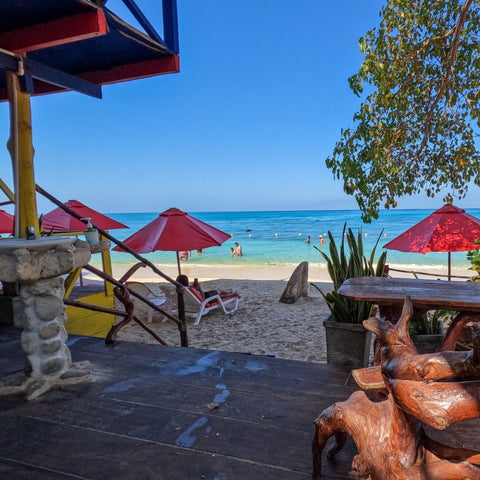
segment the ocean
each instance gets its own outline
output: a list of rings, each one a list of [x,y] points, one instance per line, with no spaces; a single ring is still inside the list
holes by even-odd
[[[369,224],[363,224],[358,210],[228,212],[188,212],[193,216],[230,234],[231,238],[219,247],[206,248],[201,255],[193,251],[187,263],[202,265],[294,265],[306,260],[311,264],[326,264],[314,245],[328,253],[328,242],[323,245],[319,243],[319,235],[325,236],[329,230],[339,243],[345,222],[356,233],[360,231],[368,255],[380,235],[380,239],[377,249],[376,259],[385,244],[430,214],[433,210],[419,209],[417,210],[395,210],[381,211],[378,219]],[[426,253],[425,255],[388,250],[387,263],[393,268],[426,271],[433,271],[447,266],[447,253]],[[109,216],[131,227],[127,229],[112,230],[111,234],[120,240],[124,240],[158,216],[158,213],[110,213]],[[141,254],[159,266],[176,264],[175,252],[159,252]],[[112,252],[112,263],[125,265],[137,262],[129,253]],[[466,252],[454,252],[452,256],[452,266],[466,268],[470,265],[466,258]],[[236,241],[243,249],[243,257],[231,257],[230,250]],[[480,209],[467,209],[468,213],[480,218]],[[306,243],[307,236],[311,236],[311,244]],[[93,263],[98,263],[98,259],[92,258]]]

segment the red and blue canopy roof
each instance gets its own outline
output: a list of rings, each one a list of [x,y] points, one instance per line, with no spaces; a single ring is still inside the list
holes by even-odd
[[[105,7],[105,0],[2,0],[0,24],[0,101],[7,100],[5,68],[18,72],[23,90],[32,95],[51,93],[66,90],[73,90],[101,98],[101,85],[171,73],[179,72],[177,10],[175,0],[162,0],[163,24],[163,37],[160,36],[133,0],[122,0],[141,26],[142,31],[127,23]]]

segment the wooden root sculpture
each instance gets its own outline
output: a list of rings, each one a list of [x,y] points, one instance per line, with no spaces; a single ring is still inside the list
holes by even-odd
[[[354,376],[361,387],[372,390],[354,392],[347,401],[337,403],[323,411],[315,421],[315,434],[312,445],[313,459],[313,478],[320,478],[322,453],[329,438],[335,436],[335,444],[326,455],[330,459],[344,446],[348,433],[353,439],[359,452],[351,465],[359,478],[373,480],[480,480],[480,453],[441,445],[429,439],[422,428],[422,422],[438,429],[444,429],[458,421],[480,417],[480,336],[473,338],[473,349],[469,351],[445,351],[432,354],[419,355],[408,333],[412,310],[411,299],[407,295],[401,317],[396,325],[373,317],[363,322],[365,328],[376,334],[380,347],[380,366],[355,371]]]

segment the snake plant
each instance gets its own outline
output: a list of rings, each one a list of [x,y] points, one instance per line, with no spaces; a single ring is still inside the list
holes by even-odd
[[[323,296],[331,312],[333,321],[358,324],[370,316],[372,304],[368,302],[354,301],[341,296],[337,292],[342,283],[349,278],[367,276],[383,276],[387,253],[383,252],[375,263],[375,253],[382,234],[381,232],[368,259],[365,257],[361,231],[356,236],[350,228],[346,231],[346,222],[342,232],[342,238],[339,248],[330,230],[328,231],[330,256],[314,246],[327,261],[327,268],[334,287],[332,292],[325,293],[316,285],[311,283]]]

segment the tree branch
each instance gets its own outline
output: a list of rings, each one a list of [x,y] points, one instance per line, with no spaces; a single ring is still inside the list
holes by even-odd
[[[460,35],[466,20],[467,13],[473,2],[473,0],[466,0],[463,6],[456,26],[453,40],[447,60],[448,60],[446,65],[445,72],[440,88],[432,104],[426,114],[425,121],[425,130],[421,144],[414,157],[418,157],[427,144],[430,133],[430,125],[434,112],[435,108],[444,94],[451,76],[453,72],[453,68],[456,61],[457,60],[458,48],[460,41]]]

